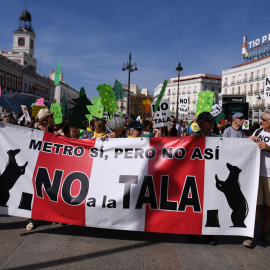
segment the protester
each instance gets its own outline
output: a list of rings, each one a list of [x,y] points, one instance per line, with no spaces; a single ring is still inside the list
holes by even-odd
[[[224,120],[224,124],[221,129],[221,134],[223,137],[223,134],[226,128],[230,127],[231,125],[231,123],[228,118],[225,118]]]
[[[144,119],[142,123],[144,126],[142,134],[143,137],[153,137],[154,133],[152,128],[151,127],[151,122],[148,120]]]
[[[235,113],[232,118],[233,118],[232,124],[230,127],[226,128],[223,134],[223,137],[243,138],[246,138],[245,132],[246,131],[242,130],[242,126],[245,119],[244,115],[242,113],[238,112],[239,113]]]
[[[106,135],[106,129],[105,122],[103,120],[99,120],[95,122],[95,128],[94,133],[92,137],[92,138],[96,138]]]
[[[142,136],[143,124],[138,121],[135,120],[129,123],[128,128],[130,132],[130,134],[129,138],[143,137]]]
[[[85,131],[84,131],[82,135],[82,139],[87,139],[93,137],[95,129],[95,121],[93,118],[90,122],[89,120],[88,126]]]
[[[126,122],[125,119],[117,117],[113,117],[115,118],[110,119],[107,124],[107,127],[110,131],[110,133],[106,134],[106,137],[113,138],[120,138]]]
[[[54,120],[52,116],[53,114],[46,108],[39,110],[37,117],[38,119],[38,124],[37,129],[44,131],[48,131],[53,132],[53,131],[54,130],[49,128],[54,124]]]
[[[270,223],[270,111],[265,111],[265,112],[262,118],[262,128],[255,131],[252,136],[251,139],[258,144],[258,146],[261,151],[260,168],[259,179],[258,196],[257,200],[256,217],[256,223],[257,221],[260,207],[263,205],[264,209],[263,210],[263,224],[261,236],[263,242],[269,244],[270,244],[270,235],[268,230]],[[251,248],[254,246],[254,238],[247,238],[243,243],[244,246]]]
[[[217,134],[213,133],[212,131],[214,127],[215,119],[213,115],[211,113],[207,112],[203,112],[198,115],[197,122],[200,128],[200,131],[196,133],[191,133],[191,135],[194,139],[198,139],[200,136],[209,137],[217,137]],[[201,237],[202,241],[211,245],[215,245],[217,244],[216,241],[212,235],[202,235]]]
[[[186,136],[187,129],[186,128],[186,122],[184,121],[180,121],[179,126],[177,130],[177,136]]]
[[[193,120],[187,127],[187,132],[186,130],[187,135],[189,135],[193,133],[194,132],[191,127],[192,124],[195,123],[193,124],[197,123],[198,116],[196,115],[193,116]]]

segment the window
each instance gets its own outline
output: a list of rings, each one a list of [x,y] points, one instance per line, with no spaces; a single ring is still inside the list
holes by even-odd
[[[235,84],[235,76],[233,76],[232,80],[232,84]]]
[[[207,90],[207,86],[204,86],[204,90]]]
[[[247,74],[244,74],[244,82],[247,82]]]
[[[212,88],[212,92],[214,92],[215,88],[213,86]]]
[[[238,94],[240,94],[240,87],[238,87]]]
[[[16,81],[14,77],[12,80],[12,90],[15,90],[16,88]]]
[[[7,85],[6,86],[8,91],[10,88],[10,77],[7,77]]]
[[[24,85],[24,92],[27,92],[27,82],[25,82]]]
[[[234,94],[234,88],[232,88],[232,94]]]
[[[0,78],[0,86],[2,86],[3,88],[4,84],[4,77],[1,73]]]
[[[241,83],[241,75],[239,75],[238,78],[238,83]]]
[[[227,88],[224,90],[225,94],[227,94]]]

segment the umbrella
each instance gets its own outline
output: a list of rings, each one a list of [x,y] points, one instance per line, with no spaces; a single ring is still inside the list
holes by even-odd
[[[0,106],[3,107],[7,108],[15,112],[16,113],[22,112],[21,105],[25,105],[26,106],[29,113],[30,115],[31,113],[31,107],[32,103],[35,103],[37,99],[40,99],[40,97],[36,95],[32,94],[22,93],[15,93],[11,94],[2,94],[0,98]],[[50,107],[51,104],[47,101],[44,101],[44,105]]]

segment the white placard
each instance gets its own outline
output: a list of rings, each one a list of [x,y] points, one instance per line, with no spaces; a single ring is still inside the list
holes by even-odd
[[[27,107],[25,105],[21,105],[22,111],[24,115],[26,120],[29,121],[31,121],[31,119],[28,112]]]
[[[211,109],[211,112],[210,112],[214,117],[218,115],[218,114],[222,112],[222,110],[219,105],[215,104],[214,104]]]
[[[180,96],[179,99],[179,113],[182,114],[188,114],[188,109],[189,111],[188,104],[188,96]]]
[[[264,84],[264,97],[270,97],[270,77],[265,77]]]
[[[156,112],[154,112],[155,102],[153,102],[151,103],[151,107],[153,118],[154,127],[157,128],[165,126],[171,125],[171,117],[169,104],[169,100],[167,99],[162,99],[158,107]]]

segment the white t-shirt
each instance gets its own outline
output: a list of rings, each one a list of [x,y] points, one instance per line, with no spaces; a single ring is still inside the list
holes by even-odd
[[[270,177],[270,152],[268,151],[262,150],[261,153],[260,170],[260,176]],[[264,142],[268,145],[270,145],[270,133],[263,130],[257,135],[260,139],[260,141]],[[254,136],[255,136],[256,131],[251,135]]]

